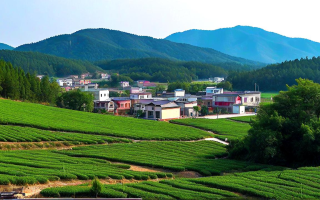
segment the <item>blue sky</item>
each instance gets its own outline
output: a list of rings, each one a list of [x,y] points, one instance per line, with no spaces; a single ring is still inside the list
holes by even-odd
[[[0,5],[1,9],[0,16],[0,43],[5,43],[15,47],[27,43],[36,42],[60,34],[72,33],[78,30],[88,28],[107,28],[132,33],[139,35],[145,35],[157,38],[163,38],[173,33],[193,29],[213,30],[218,28],[231,27],[238,25],[246,25],[258,27],[290,37],[301,37],[320,42],[320,29],[317,22],[319,15],[319,4],[316,0],[292,1],[280,0],[271,0],[267,1],[259,0],[196,0],[192,1],[184,0],[89,0],[0,0]]]

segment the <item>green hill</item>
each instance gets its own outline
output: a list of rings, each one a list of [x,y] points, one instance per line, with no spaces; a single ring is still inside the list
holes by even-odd
[[[261,91],[273,91],[286,90],[286,85],[295,85],[296,83],[295,79],[300,78],[306,78],[314,81],[315,82],[320,83],[320,57],[314,57],[311,59],[304,59],[282,62],[284,63],[271,65],[254,71],[246,72],[234,73],[230,73],[228,77],[228,81],[232,82],[234,88],[240,90],[254,90],[254,84],[257,83]]]
[[[22,45],[16,48],[17,51],[35,51],[67,58],[78,59],[92,61],[120,59],[127,58],[137,58],[154,57],[165,58],[173,60],[192,61],[196,61],[210,63],[217,63],[234,62],[258,67],[265,64],[228,55],[212,49],[197,47],[185,44],[181,44],[162,39],[157,39],[145,36],[139,36],[119,31],[104,29],[84,29],[71,34],[61,35],[49,38],[35,43]]]
[[[259,28],[247,26],[238,26],[230,28],[225,28],[214,30],[191,30],[175,33],[165,38],[170,41],[193,45],[195,46],[214,49],[230,55],[258,61],[266,63],[278,63],[289,60],[304,58],[307,56],[311,57],[316,56],[320,56],[320,43],[301,38],[291,38],[280,35],[276,33],[266,31]]]
[[[73,74],[80,74],[86,72],[94,72],[97,70],[101,70],[100,68],[87,61],[73,60],[59,57],[45,54],[37,52],[24,52],[4,50],[0,50],[0,59],[5,61],[10,62],[15,66],[21,67],[25,72],[41,74],[52,76],[62,77]]]
[[[10,50],[14,49],[14,48],[6,44],[2,43],[0,43],[0,50]]]

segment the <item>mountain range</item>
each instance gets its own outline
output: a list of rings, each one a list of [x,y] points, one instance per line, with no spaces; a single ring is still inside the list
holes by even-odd
[[[2,43],[0,43],[0,50],[10,50],[14,49],[14,48],[6,44]]]
[[[200,47],[211,48],[233,56],[240,57],[266,63],[279,63],[287,60],[291,60],[316,56],[314,57],[320,56],[320,43],[314,42],[313,41],[301,38],[289,38],[276,33],[266,31],[262,29],[248,26],[237,26],[230,28],[225,28],[214,30],[191,30],[175,33],[165,38],[173,42],[188,44]]]
[[[177,43],[162,39],[157,39],[145,36],[140,36],[119,31],[104,29],[84,29],[71,34],[60,35],[43,40],[35,43],[22,45],[14,49],[17,51],[34,51],[54,55],[61,57],[91,61],[108,60],[119,59],[156,57],[169,59],[179,61],[196,61],[214,64],[219,63],[235,63],[260,67],[265,65],[262,63],[245,59],[228,55],[209,48],[203,48],[190,45]]]

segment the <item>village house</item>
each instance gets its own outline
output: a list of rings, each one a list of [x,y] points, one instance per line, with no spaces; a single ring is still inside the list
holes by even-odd
[[[71,79],[58,79],[56,80],[59,85],[59,86],[63,87],[68,86],[72,86],[73,84],[73,80]]]
[[[78,79],[80,77],[77,75],[71,75],[67,77],[73,79]]]
[[[130,86],[129,82],[127,81],[122,81],[121,80],[120,85],[122,88]]]
[[[131,105],[131,101],[129,97],[114,97],[113,99],[112,97],[112,102],[113,100],[115,108],[114,110],[114,114],[117,115],[124,115],[128,113],[129,111],[130,113]]]
[[[138,80],[137,82],[137,86],[141,88],[156,87],[156,84],[154,83],[149,82],[151,81],[142,80]]]
[[[244,113],[245,108],[254,108],[258,106],[261,100],[261,94],[260,92],[250,91],[242,91],[240,92],[227,92],[220,94],[216,94],[212,96],[212,100],[213,108],[219,108],[226,109],[227,112],[234,113]]]
[[[81,74],[81,79],[84,79],[88,77],[89,77],[93,76],[88,72],[89,73],[85,73]]]
[[[161,101],[154,101],[150,103],[145,106],[146,119],[161,120],[176,119],[180,118],[180,107],[174,102],[172,102],[168,100],[165,100]]]
[[[35,76],[37,77],[41,80],[45,75],[39,75]]]
[[[214,77],[213,80],[214,81],[212,82],[219,83],[224,81],[224,77]]]

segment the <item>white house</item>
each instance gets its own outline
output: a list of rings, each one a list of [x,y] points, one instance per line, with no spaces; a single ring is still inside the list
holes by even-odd
[[[57,84],[58,82],[59,86],[72,86],[73,84],[73,80],[71,79],[57,79]]]
[[[170,119],[176,119],[180,117],[180,108],[175,102],[167,101],[169,100],[165,100],[163,101],[154,101],[150,103],[145,106],[146,118],[149,119],[157,119],[161,120]]]
[[[178,89],[174,90],[174,96],[177,97],[181,97],[185,96],[185,90],[181,89]]]
[[[206,90],[206,96],[212,96],[214,94],[222,94],[223,92],[223,88],[209,87],[207,87]]]
[[[223,77],[214,77],[213,80],[215,83],[219,83],[225,80],[224,79]]]
[[[120,84],[121,87],[126,87],[130,86],[129,82],[127,81],[121,81]]]
[[[148,92],[141,92],[139,93],[134,93],[130,94],[130,98],[131,100],[144,99],[152,99],[152,93]]]

